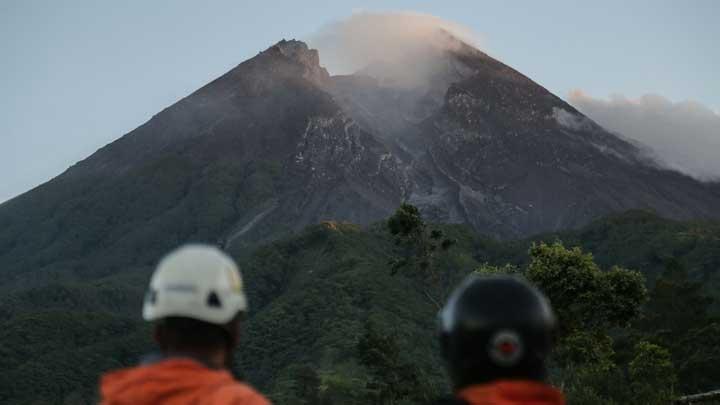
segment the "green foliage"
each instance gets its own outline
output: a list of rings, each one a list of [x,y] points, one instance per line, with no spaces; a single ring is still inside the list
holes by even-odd
[[[670,258],[666,260],[665,270],[656,281],[651,293],[651,299],[646,309],[646,313],[643,321],[640,325],[651,331],[666,343],[670,343],[681,337],[684,332],[695,328],[704,326],[708,319],[710,306],[713,300],[704,294],[702,283],[689,280],[689,274],[683,265],[676,258]]]
[[[574,331],[573,333],[565,337],[560,341],[555,354],[555,360],[561,365],[581,374],[600,374],[608,372],[615,367],[614,360],[614,356],[613,341],[611,337],[600,331],[589,332],[585,331]]]
[[[440,254],[447,251],[458,242],[454,239],[445,237],[443,230],[425,223],[417,207],[404,202],[386,222],[389,233],[395,237],[394,241],[396,248],[389,262],[392,275],[396,274],[401,271],[409,272],[411,277],[418,282],[416,287],[430,301],[438,308],[449,293],[451,279],[448,274],[439,271],[436,262]]]
[[[591,386],[578,384],[578,388],[570,392],[566,393],[566,399],[568,404],[597,405],[615,405],[616,402],[600,396]]]
[[[423,398],[448,391],[434,332],[437,306],[446,292],[473,270],[483,274],[511,273],[524,276],[544,288],[564,323],[551,366],[552,381],[563,387],[571,403],[638,404],[657,399],[648,388],[668,381],[665,348],[677,379],[673,393],[693,393],[716,388],[720,362],[720,330],[714,298],[720,252],[715,249],[720,231],[715,223],[678,223],[635,213],[603,219],[581,230],[537,238],[529,251],[530,241],[490,241],[459,225],[428,225],[407,206],[392,231],[390,221],[364,229],[353,225],[328,222],[253,248],[237,245],[230,249],[241,265],[248,289],[251,312],[245,326],[237,363],[242,375],[278,403],[363,404],[380,402],[380,389],[384,398],[402,398],[402,389],[374,383],[402,382],[408,386],[420,385]],[[3,262],[7,282],[1,286],[0,315],[4,327],[0,334],[0,403],[94,403],[97,377],[104,370],[135,364],[141,355],[153,349],[148,326],[139,319],[143,292],[157,257],[167,248],[205,233],[210,234],[221,221],[234,221],[224,202],[208,208],[185,202],[174,208],[163,207],[161,200],[159,210],[170,210],[167,217],[141,226],[135,236],[131,220],[127,241],[116,242],[100,256],[88,251],[79,256],[71,248],[61,260],[47,252],[12,263]],[[255,190],[253,198],[263,199],[272,187],[272,165],[259,163],[238,169],[226,161],[228,176],[247,179],[243,190]],[[157,179],[151,183],[172,193],[187,187],[201,187],[198,179]],[[163,236],[151,229],[176,220],[187,221],[186,232]],[[643,307],[644,288],[641,275],[623,268],[635,268],[651,276],[649,300]],[[209,193],[227,186],[228,177],[202,186]],[[0,230],[0,249],[25,249],[15,245]],[[630,363],[657,371],[631,375]],[[391,258],[408,260],[393,275]],[[636,350],[641,341],[657,346],[659,350]],[[185,216],[210,210],[199,222]],[[181,162],[167,161],[178,172],[186,171]],[[34,243],[54,244],[43,233]],[[425,272],[419,265],[422,258],[432,258]],[[542,244],[540,240],[565,240],[565,244]],[[452,248],[442,249],[444,239],[452,241]],[[416,401],[408,393],[402,401]],[[364,338],[364,352],[357,349]],[[398,355],[374,356],[384,352]]]
[[[680,339],[670,346],[674,363],[678,366],[679,390],[684,393],[698,393],[716,389],[718,385],[718,375],[720,375],[720,323],[716,320],[706,325],[689,330]]]
[[[307,364],[293,364],[285,370],[285,376],[278,376],[275,384],[278,389],[274,397],[274,401],[290,405],[307,405],[320,403],[322,395],[321,386],[321,379],[315,368]]]
[[[372,401],[367,390],[365,379],[355,378],[349,377],[345,375],[335,374],[328,374],[323,377],[323,383],[320,403],[323,405],[365,405]]]
[[[700,221],[680,222],[662,218],[651,212],[637,210],[613,215],[600,219],[577,231],[567,231],[553,235],[538,236],[533,240],[548,240],[559,239],[572,246],[579,246],[586,251],[591,251],[599,265],[609,267],[616,264],[641,271],[651,283],[663,272],[667,259],[674,259],[688,269],[689,276],[695,280],[704,281],[705,292],[713,292],[719,296],[720,274],[720,221]]]
[[[563,334],[569,334],[577,330],[594,330],[625,326],[640,313],[641,306],[646,299],[647,294],[642,275],[637,272],[614,267],[609,271],[602,271],[595,263],[591,254],[582,252],[578,247],[567,249],[559,241],[549,245],[544,243],[533,244],[530,250],[531,261],[526,274],[529,280],[537,285],[549,298],[559,318]]]
[[[473,271],[480,275],[486,276],[501,275],[522,275],[522,270],[517,266],[510,264],[505,264],[501,266],[492,265],[488,263],[484,263]]]
[[[705,294],[701,283],[690,280],[688,272],[678,260],[671,258],[666,260],[665,270],[657,280],[650,294],[650,299],[643,318],[638,324],[646,339],[668,348],[678,369],[679,387],[683,392],[700,392],[716,388],[718,381],[713,376],[720,375],[720,333],[720,320],[709,312],[714,300]]]
[[[403,358],[404,350],[398,343],[395,336],[381,333],[372,323],[366,323],[365,332],[358,342],[356,347],[359,363],[368,369],[370,373],[366,387],[370,393],[369,397],[373,403],[381,405],[407,402],[414,403],[429,402],[433,393],[420,368],[411,362]]]
[[[405,267],[416,267],[423,273],[434,277],[438,274],[432,266],[438,250],[446,251],[457,242],[452,239],[445,238],[442,230],[436,227],[434,228],[424,222],[418,209],[411,204],[403,203],[397,211],[387,221],[387,227],[391,235],[395,235],[395,244],[401,248],[400,256],[391,260],[391,267],[393,274]]]
[[[334,403],[366,403],[377,399],[367,385],[373,378],[371,368],[361,364],[356,345],[358,338],[366,334],[366,320],[371,320],[379,336],[390,336],[403,353],[393,372],[406,376],[410,366],[423,370],[423,381],[429,381],[428,386],[438,387],[444,384],[434,333],[427,333],[435,327],[435,308],[416,288],[415,273],[391,275],[387,259],[395,249],[393,239],[384,226],[364,231],[352,226],[327,223],[309,228],[299,234],[262,247],[241,263],[250,291],[250,303],[253,313],[244,333],[243,350],[239,363],[248,379],[267,391],[277,403],[298,400],[292,388],[294,378],[290,369],[295,365],[307,364],[314,368],[322,380],[320,401]],[[466,253],[456,255],[439,255],[435,265],[445,274],[456,275],[458,280],[479,264]],[[472,235],[445,226],[442,233],[470,239]],[[463,240],[463,246],[473,246],[469,240]]]
[[[644,402],[651,403],[668,403],[673,397],[674,386],[677,380],[672,362],[668,350],[651,343],[640,341],[635,348],[636,355],[629,365],[629,375],[633,392],[637,398],[642,398]]]
[[[149,327],[138,320],[121,318],[107,313],[94,313],[50,311],[41,313],[22,314],[5,324],[0,336],[3,344],[0,348],[0,366],[4,370],[0,375],[0,403],[27,403],[37,399],[49,404],[61,404],[65,398],[71,399],[81,397],[87,400],[94,397],[96,393],[95,383],[100,372],[135,364],[140,356],[151,348]]]
[[[584,253],[579,247],[567,248],[560,242],[534,244],[530,248],[530,263],[526,274],[529,279],[545,292],[558,315],[560,326],[558,347],[553,360],[561,367],[555,376],[574,401],[592,403],[628,402],[628,391],[620,388],[630,384],[622,378],[620,370],[624,365],[616,363],[613,341],[609,334],[612,328],[627,327],[640,313],[647,296],[644,279],[639,273],[615,266],[608,271],[601,270],[590,253]],[[605,382],[615,380],[621,384],[609,385]]]
[[[403,203],[394,214],[387,221],[388,228],[391,234],[403,237],[418,237],[424,230],[426,226],[417,207],[407,203]]]

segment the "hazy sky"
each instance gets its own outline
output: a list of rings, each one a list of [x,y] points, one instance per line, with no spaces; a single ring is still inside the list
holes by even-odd
[[[349,16],[356,10],[424,12],[466,26],[479,34],[483,49],[563,97],[576,88],[590,96],[604,98],[616,93],[635,100],[650,92],[673,102],[693,100],[715,111],[720,111],[720,45],[720,1],[628,0],[580,1],[386,1],[201,1],[66,1],[0,0],[0,173],[0,202],[42,183],[149,119],[152,115],[246,59],[283,38],[308,39],[325,25]]]

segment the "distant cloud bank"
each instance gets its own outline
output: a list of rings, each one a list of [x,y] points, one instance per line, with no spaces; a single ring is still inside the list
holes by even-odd
[[[638,99],[630,99],[621,95],[613,95],[609,100],[590,97],[578,89],[570,93],[568,99],[569,103],[607,129],[639,142],[650,148],[655,158],[665,165],[703,181],[720,181],[720,115],[707,106],[691,101],[673,102],[661,96],[652,94],[642,96]]]

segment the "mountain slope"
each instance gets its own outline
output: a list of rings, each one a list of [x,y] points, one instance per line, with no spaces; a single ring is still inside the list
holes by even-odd
[[[319,65],[317,52],[296,41],[282,41],[152,118],[149,122],[102,149],[49,182],[0,206],[0,279],[9,281],[18,273],[32,271],[37,278],[30,283],[53,277],[46,272],[84,277],[99,276],[154,262],[161,252],[188,239],[228,244],[238,239],[255,240],[335,217],[364,224],[383,216],[401,202],[402,180],[385,148],[348,118],[321,85],[329,76]]]
[[[676,172],[663,169],[646,157],[642,150],[602,128],[568,104],[518,72],[457,40],[455,46],[436,52],[434,67],[427,75],[427,83],[410,89],[392,84],[392,80],[375,80],[359,77],[337,77],[334,92],[348,112],[412,166],[409,172],[412,186],[408,198],[436,221],[468,223],[479,231],[501,237],[510,238],[581,226],[600,216],[636,208],[651,209],[666,217],[678,219],[718,217],[720,198],[717,184],[704,184]],[[379,67],[368,71],[392,71]]]
[[[415,285],[412,272],[392,275],[388,258],[395,248],[392,237],[378,225],[365,229],[349,224],[327,223],[308,227],[297,234],[261,246],[251,251],[241,248],[231,252],[238,261],[246,279],[251,310],[243,336],[238,362],[245,377],[265,391],[277,395],[290,390],[285,382],[294,379],[293,368],[304,364],[320,371],[325,384],[343,385],[349,393],[365,391],[368,372],[359,366],[354,347],[368,320],[397,336],[406,356],[428,373],[438,392],[445,385],[434,336],[436,308]],[[0,364],[5,372],[0,375],[0,399],[3,403],[62,402],[66,397],[92,398],[97,377],[103,370],[136,364],[140,356],[153,350],[149,328],[139,317],[147,277],[130,278],[120,272],[98,280],[76,283],[60,279],[47,286],[11,292],[0,299],[0,320],[5,327],[0,333]],[[615,264],[639,270],[652,278],[663,270],[665,258],[674,257],[686,267],[694,279],[703,281],[716,298],[720,279],[717,265],[720,254],[720,224],[716,222],[679,222],[666,220],[646,212],[629,212],[593,222],[580,230],[540,236],[532,240],[498,241],[480,237],[465,226],[442,226],[444,234],[457,240],[457,244],[434,262],[453,284],[481,264],[527,263],[531,241],[563,239],[567,246],[583,246],[605,269]]]
[[[433,49],[421,61],[423,75],[408,83],[381,77],[387,68],[372,65],[356,76],[332,77],[320,66],[318,53],[299,41],[282,41],[158,114],[137,129],[105,147],[51,181],[0,206],[0,278],[6,287],[43,284],[58,274],[80,280],[149,265],[164,251],[187,240],[210,241],[228,247],[274,237],[326,219],[366,224],[387,216],[404,199],[420,206],[426,216],[436,222],[467,223],[480,232],[503,238],[515,238],[542,232],[579,227],[600,216],[633,208],[653,209],[663,216],[678,219],[718,217],[720,187],[697,182],[676,172],[658,169],[634,146],[608,132],[529,79],[487,55],[451,38],[455,44],[445,49]],[[17,276],[32,271],[33,278]]]

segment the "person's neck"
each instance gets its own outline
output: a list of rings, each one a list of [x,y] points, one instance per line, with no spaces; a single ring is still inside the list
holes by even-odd
[[[165,357],[187,357],[196,360],[210,368],[217,369],[227,368],[226,355],[226,351],[221,349],[217,350],[201,350],[183,349],[181,350],[169,350],[164,353]]]

